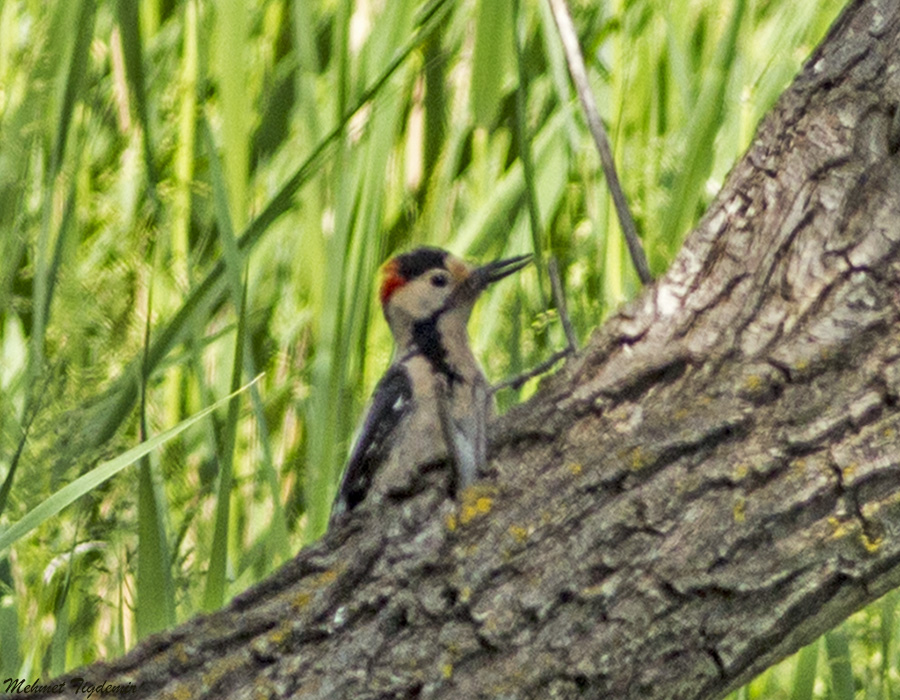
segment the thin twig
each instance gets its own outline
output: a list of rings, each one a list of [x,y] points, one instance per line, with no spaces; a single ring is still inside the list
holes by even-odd
[[[548,273],[550,278],[553,301],[559,314],[567,341],[567,347],[555,353],[549,358],[531,370],[499,383],[491,387],[491,392],[495,393],[506,388],[517,390],[529,380],[548,371],[561,359],[576,352],[578,348],[577,338],[568,315],[567,305],[563,292],[558,270],[558,266],[555,256],[550,256],[548,263]]]
[[[589,128],[596,145],[621,227],[639,278],[644,286],[652,282],[652,276],[616,171],[614,160],[608,136],[602,122],[589,84],[584,60],[569,10],[564,0],[548,0],[563,46],[569,71],[585,112]]]
[[[557,261],[555,256],[551,256],[548,262],[548,271],[550,276],[552,296],[560,318],[567,341],[568,349],[572,352],[576,352],[578,348],[578,344],[576,336],[568,314],[567,305],[559,275]]]
[[[568,347],[564,349],[556,352],[549,358],[529,371],[512,378],[499,383],[491,387],[491,393],[496,393],[504,389],[510,388],[517,390],[523,386],[526,382],[535,377],[545,373],[555,365],[560,360],[571,354],[572,350]]]

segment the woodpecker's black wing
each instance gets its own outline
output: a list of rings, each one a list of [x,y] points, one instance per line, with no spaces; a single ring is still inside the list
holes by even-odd
[[[405,368],[400,362],[391,366],[377,386],[373,395],[372,402],[345,469],[332,511],[332,518],[355,507],[366,497],[377,470],[388,454],[391,444],[391,434],[412,407],[412,383]]]

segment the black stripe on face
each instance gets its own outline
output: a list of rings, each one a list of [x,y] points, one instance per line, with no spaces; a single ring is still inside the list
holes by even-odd
[[[408,281],[416,278],[428,271],[437,268],[446,269],[445,263],[448,253],[442,249],[431,247],[420,247],[408,253],[397,256],[395,260],[397,273],[404,279]]]

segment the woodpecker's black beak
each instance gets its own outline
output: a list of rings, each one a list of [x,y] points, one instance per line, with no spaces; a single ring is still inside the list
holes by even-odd
[[[473,293],[478,294],[492,284],[522,269],[532,261],[532,256],[528,254],[511,258],[499,260],[486,264],[474,270],[469,278],[468,283]]]

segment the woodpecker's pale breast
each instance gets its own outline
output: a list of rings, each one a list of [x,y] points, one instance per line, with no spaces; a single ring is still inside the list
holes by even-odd
[[[440,421],[439,406],[442,379],[435,374],[428,360],[416,353],[401,363],[410,378],[412,393],[410,408],[397,427],[391,441],[391,448],[374,479],[370,496],[379,501],[391,493],[401,493],[409,489],[417,472],[417,468],[446,459],[448,455]]]

